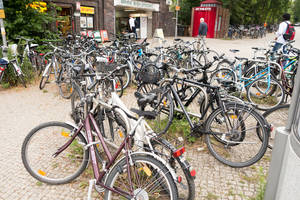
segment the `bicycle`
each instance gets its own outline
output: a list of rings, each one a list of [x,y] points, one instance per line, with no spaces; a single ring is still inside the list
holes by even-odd
[[[177,189],[170,171],[168,169],[155,154],[148,152],[132,152],[132,146],[137,128],[144,117],[139,118],[136,124],[126,136],[115,154],[111,154],[107,146],[104,138],[93,116],[91,106],[94,94],[87,93],[84,100],[85,116],[81,125],[77,128],[68,124],[59,122],[50,122],[42,124],[32,130],[25,139],[22,146],[22,160],[26,169],[32,176],[40,181],[50,184],[62,184],[70,182],[80,175],[86,168],[90,157],[93,169],[94,177],[90,182],[90,186],[87,199],[91,199],[91,191],[93,184],[97,192],[104,192],[104,199],[115,199],[121,196],[126,199],[155,199],[159,198],[177,200]],[[108,159],[102,161],[102,171],[99,170],[95,147],[96,144],[100,144],[104,151]],[[45,143],[40,144],[34,139],[40,132],[52,127],[59,127],[54,131],[47,131],[40,134],[43,136],[50,133],[49,140]],[[42,160],[51,158],[53,156],[57,162],[51,163],[46,168],[44,164],[37,167],[32,166],[35,164],[40,164]],[[30,149],[32,142],[41,150],[37,153],[34,149],[34,144],[31,152]],[[125,156],[117,160],[118,157],[123,150]],[[58,159],[65,155],[63,162]],[[49,145],[48,147],[40,149],[41,146]],[[96,134],[98,141],[93,140]],[[60,137],[54,139],[55,134]],[[75,154],[72,149],[75,145]],[[62,142],[62,138],[67,139]],[[29,156],[33,154],[33,159]],[[49,170],[53,170],[52,174]],[[45,149],[45,154],[42,153]],[[62,173],[62,175],[57,174]]]
[[[139,101],[145,103],[143,105],[155,102],[156,107],[152,108],[153,116],[159,112],[166,112],[172,114],[174,109],[170,103],[166,108],[163,100],[166,95],[173,97],[177,104],[179,105],[182,112],[191,127],[191,136],[200,137],[205,133],[205,141],[211,154],[219,161],[224,164],[234,167],[246,167],[252,165],[262,158],[267,148],[269,127],[261,115],[251,106],[237,102],[230,102],[226,101],[222,98],[218,87],[216,87],[198,82],[193,80],[183,79],[174,76],[172,79],[165,79],[160,83],[159,90],[153,91],[149,94],[139,95]],[[195,123],[192,122],[192,119],[186,109],[174,86],[177,81],[199,88],[199,91],[205,92],[201,87],[205,87],[209,93],[209,100],[204,100],[203,111],[199,121]],[[205,115],[210,107],[215,107],[216,104],[217,108],[213,109],[212,113],[205,120]],[[247,147],[249,151],[248,153],[254,153],[250,156],[240,152]],[[257,128],[261,131],[259,136],[256,130]],[[233,148],[240,149],[234,152]],[[180,69],[181,73],[186,70]],[[247,134],[251,138],[246,138]],[[238,156],[234,157],[236,153]]]
[[[274,70],[281,70],[277,63],[268,61],[258,60],[250,60],[247,58],[243,58],[235,57],[239,62],[239,63],[230,68],[220,68],[211,74],[211,84],[218,85],[219,79],[224,79],[231,82],[236,85],[239,94],[235,94],[242,98],[242,92],[246,89],[246,95],[245,95],[249,102],[256,104],[258,109],[263,110],[267,110],[271,108],[275,107],[281,104],[285,97],[285,93],[283,88],[279,81],[276,79],[276,75],[274,74]],[[250,61],[253,66],[245,68],[242,67]],[[235,53],[240,50],[229,50]]]
[[[137,122],[138,119],[134,117],[132,113],[126,107],[116,93],[115,87],[110,87],[109,85],[113,77],[111,77],[114,73],[126,67],[126,64],[117,68],[113,71],[109,72],[110,75],[105,75],[106,77],[99,78],[88,88],[92,90],[92,87],[97,88],[98,92],[98,98],[94,98],[93,104],[94,108],[94,116],[103,136],[108,140],[107,142],[112,148],[116,149],[121,142],[125,135],[127,135]],[[176,155],[177,148],[176,148],[169,142],[156,135],[146,122],[147,121],[143,120],[138,127],[135,136],[135,144],[138,149],[142,149],[145,151],[154,153],[165,160],[165,165],[173,171],[180,174],[174,179],[180,190],[179,198],[191,200],[195,198],[195,185],[194,180],[196,171],[191,169],[189,164],[182,156]],[[86,81],[80,90],[75,84],[75,93],[79,96],[78,101],[74,102],[72,96],[72,115],[76,118],[74,119],[78,124],[80,120],[76,120],[81,118],[83,111],[81,100],[84,96],[84,91],[87,87]],[[152,115],[146,112],[147,113],[139,113],[139,115],[144,116],[147,120]],[[96,149],[96,154],[100,154],[98,150]]]
[[[35,71],[39,71],[42,67],[43,58],[42,58],[44,54],[42,53],[38,53],[36,50],[36,48],[40,45],[36,44],[32,44],[31,42],[35,40],[33,39],[29,39],[22,37],[18,37],[15,39],[18,39],[20,45],[20,41],[24,40],[25,41],[25,45],[23,53],[19,55],[20,61],[20,65],[21,67],[24,63],[25,58],[27,57],[30,62],[31,63],[33,68]]]
[[[22,85],[26,88],[26,84],[24,79],[24,75],[22,71],[20,66],[18,65],[17,58],[16,58],[9,60],[9,59],[5,57],[0,59],[0,82],[1,82],[4,75],[5,71],[9,66],[9,64],[11,64],[13,68],[15,74],[19,79]],[[7,51],[7,49],[3,47],[1,47],[3,50],[3,52]]]

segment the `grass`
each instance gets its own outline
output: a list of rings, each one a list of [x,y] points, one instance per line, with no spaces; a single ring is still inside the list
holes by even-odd
[[[260,167],[258,175],[259,182],[259,186],[258,191],[256,196],[249,199],[250,200],[264,200],[264,195],[266,187],[266,176],[263,172],[263,168],[261,167]]]
[[[207,197],[208,200],[215,200],[219,199],[219,196],[216,195],[210,192],[208,192]]]
[[[79,186],[81,189],[85,189],[89,184],[87,182],[81,181],[83,182],[80,182]]]
[[[10,84],[8,82],[6,83],[3,82],[1,85],[2,85],[2,88],[6,89],[10,88]]]
[[[37,186],[42,186],[44,184],[42,182],[38,181],[36,183]]]

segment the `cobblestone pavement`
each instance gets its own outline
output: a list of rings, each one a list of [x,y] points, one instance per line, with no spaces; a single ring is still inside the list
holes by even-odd
[[[26,89],[22,88],[16,88],[8,90],[0,89],[0,134],[2,139],[0,141],[0,200],[69,200],[86,199],[88,181],[91,175],[87,172],[82,175],[70,184],[54,186],[49,185],[39,182],[30,176],[24,168],[21,159],[21,146],[25,137],[32,128],[43,122],[52,121],[70,121],[69,113],[71,108],[69,100],[62,99],[59,95],[57,87],[53,84],[47,85],[45,90],[40,91],[36,82]],[[267,172],[271,153],[269,149],[262,160],[253,166],[241,169],[236,169],[225,166],[219,162],[207,152],[206,147],[201,151],[197,151],[198,142],[187,148],[188,152],[186,158],[197,172],[196,185],[196,200],[215,199],[248,199],[255,196],[259,190],[260,186],[260,175],[264,176]],[[242,48],[246,49],[240,56],[249,55],[251,46],[266,46],[267,42],[273,35],[269,39],[251,40],[247,39],[234,41],[218,40],[208,40],[208,45],[215,50],[228,52],[229,46],[232,48]],[[122,98],[129,108],[135,103],[135,99],[128,91],[127,94]],[[248,44],[242,46],[240,44]]]

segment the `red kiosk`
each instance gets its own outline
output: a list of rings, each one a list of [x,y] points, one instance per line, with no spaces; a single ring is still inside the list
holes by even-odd
[[[202,2],[201,1],[200,7],[196,7],[192,9],[192,17],[191,21],[192,27],[192,36],[195,37],[198,35],[198,31],[200,23],[200,18],[204,18],[204,21],[207,23],[208,27],[207,38],[217,38],[224,37],[226,34],[228,29],[229,23],[229,10],[222,7],[222,3],[216,0],[206,0]]]

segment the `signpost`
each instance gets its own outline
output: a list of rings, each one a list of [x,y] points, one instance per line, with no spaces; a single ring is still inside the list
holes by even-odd
[[[178,11],[180,10],[179,1],[180,0],[177,0],[176,3],[176,8],[175,6],[176,14],[176,18],[175,33],[175,39],[177,37],[177,33],[178,29],[177,31],[178,19]]]
[[[5,17],[3,2],[4,1],[0,0],[0,24],[2,39],[4,48],[5,47],[7,47],[6,34],[4,25],[3,20]]]

